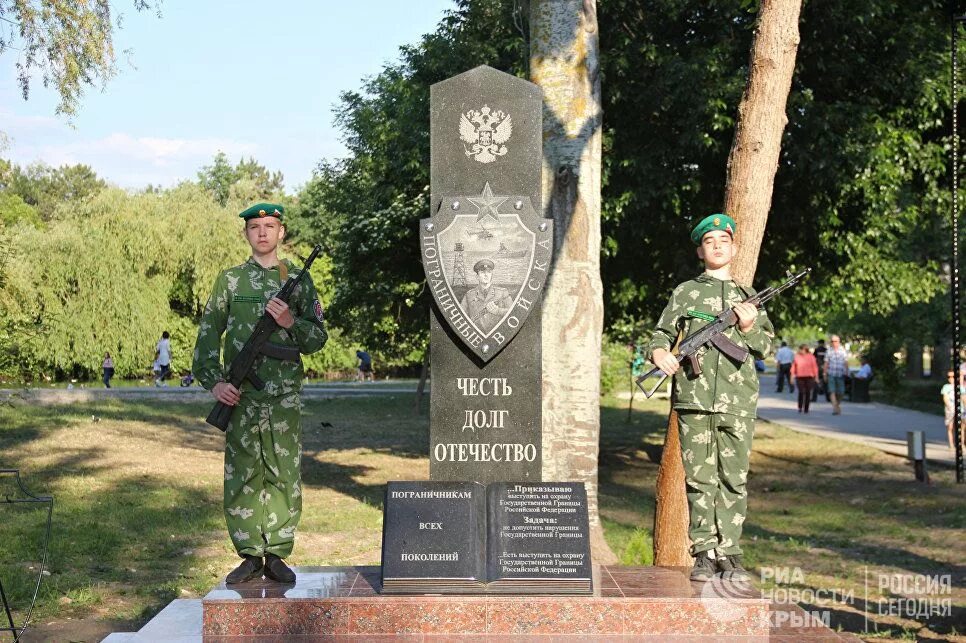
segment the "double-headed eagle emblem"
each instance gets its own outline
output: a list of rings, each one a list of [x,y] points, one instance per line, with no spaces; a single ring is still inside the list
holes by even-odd
[[[499,156],[505,155],[508,151],[504,143],[508,141],[512,133],[512,123],[510,115],[500,110],[492,110],[485,104],[480,110],[471,110],[461,114],[459,127],[460,137],[464,144],[464,149],[466,156],[471,156],[481,163],[491,163]]]

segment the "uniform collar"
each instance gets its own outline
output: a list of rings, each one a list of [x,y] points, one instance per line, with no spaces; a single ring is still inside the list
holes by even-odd
[[[249,256],[246,263],[257,268],[261,270],[267,271],[274,270],[278,270],[279,264],[277,264],[268,268],[264,267],[255,260],[253,256]],[[282,259],[278,261],[281,263]]]
[[[706,272],[701,272],[694,280],[701,283],[711,284],[722,283],[733,283],[734,279],[722,280],[710,275]]]

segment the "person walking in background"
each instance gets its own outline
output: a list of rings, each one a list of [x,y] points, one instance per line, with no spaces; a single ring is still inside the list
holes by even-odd
[[[819,393],[825,395],[826,399],[829,399],[828,395],[827,384],[824,374],[824,365],[828,349],[824,339],[818,339],[816,347],[813,352],[818,368],[818,377],[816,384],[813,388],[812,401],[817,401]]]
[[[109,352],[105,352],[105,356],[102,365],[103,372],[102,379],[106,388],[111,388],[110,381],[114,374],[114,363]]]
[[[839,335],[832,335],[830,339],[831,347],[826,356],[824,371],[833,408],[833,415],[841,414],[841,401],[845,391],[845,378],[848,373],[848,354],[841,345],[841,341]]]
[[[784,384],[787,379],[790,392],[794,392],[794,386],[791,381],[791,370],[795,355],[792,349],[788,347],[786,342],[782,340],[780,348],[776,351],[777,381],[777,392],[782,392],[784,388]]]
[[[159,374],[155,382],[155,386],[167,386],[164,382],[170,373],[171,354],[170,335],[168,331],[163,331],[162,336],[156,347],[156,359],[159,366]]]
[[[947,372],[947,381],[941,389],[941,395],[944,405],[944,416],[949,446],[951,450],[955,450],[955,432],[954,428],[955,412],[954,400],[955,390],[955,378],[953,369]],[[960,384],[960,396],[963,392],[963,386]]]
[[[367,351],[361,350],[356,350],[356,356],[360,361],[358,367],[358,380],[364,382],[365,382],[367,378],[372,382],[374,377],[373,375],[372,360],[370,355]]]
[[[798,351],[795,355],[791,368],[791,374],[792,380],[798,389],[798,412],[807,414],[812,397],[812,390],[818,376],[818,367],[816,359],[806,344],[801,344]]]

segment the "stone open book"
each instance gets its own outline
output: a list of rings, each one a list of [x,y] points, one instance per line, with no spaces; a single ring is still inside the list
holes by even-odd
[[[384,593],[591,594],[592,586],[586,492],[583,483],[567,482],[497,482],[486,485],[474,482],[389,482],[385,499],[382,563]]]

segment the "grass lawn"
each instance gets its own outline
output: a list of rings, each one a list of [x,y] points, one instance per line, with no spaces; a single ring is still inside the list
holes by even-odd
[[[20,468],[30,491],[55,496],[50,575],[43,580],[31,640],[98,640],[110,631],[133,631],[174,598],[203,596],[237,561],[225,532],[221,510],[223,435],[202,422],[209,405],[111,400],[70,406],[0,406],[0,467]],[[952,471],[933,470],[932,486],[913,484],[911,470],[899,459],[850,443],[819,439],[762,423],[757,432],[750,480],[750,507],[745,529],[746,562],[759,569],[787,568],[792,572],[779,589],[855,591],[853,604],[833,604],[832,624],[861,633],[866,622],[862,606],[881,632],[874,640],[948,637],[964,631],[966,523],[963,487],[954,485]],[[303,422],[304,513],[293,561],[301,565],[379,564],[382,492],[387,479],[428,479],[428,420],[414,415],[411,395],[391,397],[307,402]],[[625,564],[650,563],[654,481],[660,454],[667,402],[637,403],[629,424],[625,401],[606,400],[602,406],[601,467],[601,510],[609,543]],[[921,622],[877,615],[878,586],[873,582],[865,605],[865,574],[952,574],[954,615]],[[42,522],[37,511],[16,515],[0,504],[0,577],[14,604],[24,605],[36,577]]]

